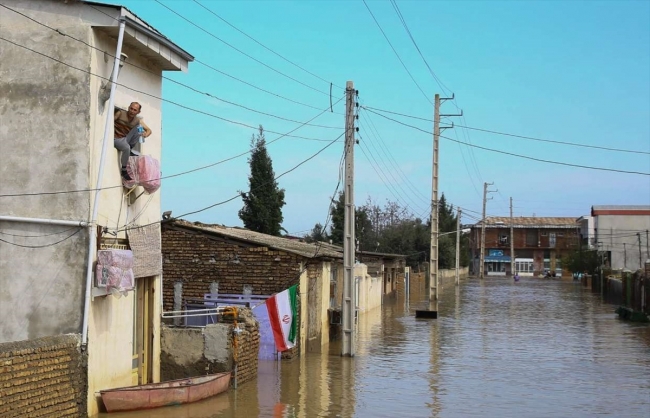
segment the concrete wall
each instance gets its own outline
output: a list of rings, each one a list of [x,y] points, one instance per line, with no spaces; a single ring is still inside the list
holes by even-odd
[[[49,195],[37,194],[44,192],[88,189],[89,185],[90,158],[88,141],[90,129],[90,75],[71,68],[6,42],[0,42],[0,120],[0,190],[0,194],[33,193],[37,195],[5,198],[0,202],[0,214],[25,217],[77,220],[87,219],[89,211],[88,193]],[[29,225],[21,223],[0,222],[0,228],[15,245],[0,243],[0,342],[24,340],[65,333],[79,333],[81,329],[87,233],[70,227]],[[90,68],[90,52],[88,48],[80,48],[79,43],[6,10],[0,13],[0,36],[86,70]],[[56,15],[62,3],[45,1],[37,2],[0,0],[5,4],[87,42],[91,38],[90,28],[81,24],[79,17]],[[16,245],[41,246],[45,248],[25,248]],[[58,244],[54,244],[76,232],[74,236]]]
[[[650,215],[635,216],[629,215],[598,215],[594,217],[595,221],[594,225],[596,230],[595,235],[596,241],[602,243],[599,247],[599,250],[611,252],[611,268],[616,270],[626,268],[633,271],[643,267],[643,265],[648,257],[647,252],[645,231],[650,229]],[[639,259],[639,241],[636,235],[638,231],[641,235],[641,265]]]
[[[48,337],[26,341],[0,344],[0,417],[46,417],[77,418],[86,414],[85,394],[86,390],[86,367],[85,358],[79,351],[79,337],[75,335],[62,335],[64,336]]]
[[[242,309],[237,324],[242,331],[237,337],[235,342],[233,335],[233,322],[212,324],[201,328],[176,328],[163,325],[161,338],[162,352],[161,375],[163,380],[179,379],[226,371],[233,371],[234,380],[234,367],[237,363],[237,383],[241,384],[256,378],[257,374],[259,344],[260,340],[259,327],[250,310]]]
[[[358,307],[360,314],[367,312],[376,308],[381,307],[383,294],[382,289],[382,281],[381,277],[374,277],[368,274],[367,266],[364,264],[356,264],[354,267],[354,271],[355,281],[357,284],[358,293],[357,297]]]

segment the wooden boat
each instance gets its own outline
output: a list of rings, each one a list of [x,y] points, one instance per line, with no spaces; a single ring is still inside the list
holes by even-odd
[[[211,375],[187,378],[151,384],[103,390],[100,393],[107,412],[128,411],[154,408],[191,403],[225,392],[230,386],[231,372],[224,372]]]

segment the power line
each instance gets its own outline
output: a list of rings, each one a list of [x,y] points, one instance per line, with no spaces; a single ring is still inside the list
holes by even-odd
[[[540,162],[551,164],[594,170],[614,172],[628,174],[635,174],[639,175],[650,176],[650,173],[614,169],[610,168],[597,167],[574,164],[542,159],[494,149],[473,144],[465,144],[468,146],[492,152]],[[369,111],[389,120],[422,132],[432,136],[432,132],[427,131],[418,127],[411,125],[405,123],[373,111],[367,108],[365,109]],[[449,140],[453,142],[463,143],[457,140],[440,135],[439,137]]]
[[[572,142],[564,141],[560,141],[538,138],[514,134],[463,125],[457,125],[456,123],[455,127],[460,127],[465,129],[478,131],[500,135],[514,137],[522,139],[573,146],[586,148],[590,148],[616,152],[650,155],[650,152],[638,150],[634,150],[606,147]],[[362,106],[367,110],[376,111],[424,121],[431,122],[431,120],[424,118],[378,108],[367,106]]]
[[[182,19],[214,38],[243,55],[254,61],[275,72],[299,84],[316,92],[320,93],[329,97],[329,93],[318,89],[313,87],[294,78],[282,72],[259,60],[250,55],[227,42],[182,15],[169,7],[158,0],[153,0],[157,3]]]
[[[417,188],[408,178],[398,163],[390,152],[384,140],[381,136],[378,129],[374,123],[371,117],[371,113],[365,113],[366,118],[370,124],[370,132],[376,140],[378,138],[380,145],[384,145],[383,146],[382,150],[391,164],[397,172],[405,181],[410,190],[422,200],[428,204],[430,204],[430,199],[425,196],[417,190]]]
[[[68,236],[56,242],[48,244],[40,245],[27,245],[19,244],[4,240],[5,239],[0,239],[0,242],[3,242],[7,244],[23,248],[37,249],[49,247],[56,245],[65,241],[71,238],[77,234],[83,229],[85,228],[81,227],[78,227],[77,230]]]
[[[393,187],[397,186],[404,194],[404,195],[409,197],[409,201],[419,210],[422,210],[422,205],[412,198],[412,194],[418,196],[413,192],[409,194],[402,186],[401,182],[397,179],[393,173],[394,171],[398,173],[400,171],[396,168],[392,169],[386,164],[385,160],[381,155],[378,149],[380,146],[374,144],[373,141],[365,141],[366,144],[370,143],[375,150],[376,154],[383,165],[383,167],[379,167],[379,162],[375,159],[373,153],[368,146],[368,151],[380,170],[384,175],[384,176],[388,182],[388,178],[386,175],[387,172],[393,180]],[[419,198],[425,203],[425,207],[430,205],[430,200]],[[378,142],[377,138],[371,130],[367,128],[367,131],[376,138],[374,139]],[[361,127],[361,120],[359,120]]]
[[[262,186],[267,187],[275,181],[285,175],[295,170],[324,151],[339,140],[345,133],[345,131],[318,151],[288,170],[287,170],[265,184],[259,186],[260,190]],[[209,209],[219,206],[234,200],[242,195],[239,192],[238,194],[230,198],[205,207],[200,209],[182,214],[177,217],[181,218],[190,215],[202,212]],[[163,221],[156,221],[148,224],[135,226],[127,229],[141,228],[161,223]],[[246,193],[250,193],[253,189],[246,191]],[[121,230],[116,231],[121,233]]]
[[[79,228],[78,226],[73,226],[75,227],[68,228],[57,232],[45,234],[33,235],[29,235],[13,234],[5,232],[0,231],[0,234],[3,235],[15,237],[28,238],[40,238],[50,236],[57,235]]]
[[[427,101],[432,104],[431,100],[422,89],[413,76],[395,49],[384,31],[372,12],[365,0],[363,2],[371,16],[377,25],[381,32],[393,51],[413,82],[421,92]]]
[[[6,194],[0,195],[0,198],[5,197],[37,196],[44,195],[53,195],[84,192],[89,192],[113,189],[116,188],[121,188],[124,186],[120,184],[115,186],[109,186],[101,188],[83,189],[63,191],[45,192],[18,193],[16,194]],[[158,180],[168,179],[184,175],[216,166],[243,156],[250,153],[251,149],[234,156],[203,166],[182,172],[166,176],[161,176]],[[303,126],[305,126],[305,122],[303,125],[297,127],[288,132],[281,135],[268,142],[267,141],[267,146],[285,137],[299,129]],[[317,118],[330,109],[328,107],[306,122],[307,123]],[[339,103],[344,98],[340,98],[335,104]]]
[[[281,120],[294,123],[301,123],[301,122],[266,112],[251,108],[235,102],[221,98],[213,94],[198,89],[155,72],[147,68],[142,67],[125,60],[126,64],[155,75],[163,79],[190,90],[198,94],[204,95],[219,101],[225,103],[242,108],[251,112],[260,114]],[[54,28],[36,20],[24,14],[6,6],[0,4],[1,7],[5,8],[30,20],[35,23],[47,28],[65,37],[72,39],[85,45],[92,49],[96,50],[114,58],[117,58],[110,53],[94,46],[84,41],[65,33],[59,29]],[[342,129],[339,127],[314,124],[307,124],[310,126],[329,129]]]
[[[203,8],[231,27],[267,50],[290,64],[320,80],[329,84],[332,84],[338,88],[343,89],[345,88],[336,85],[314,73],[297,64],[270,48],[265,45],[242,30],[238,28],[221,16],[196,0],[193,0],[196,4]]]
[[[445,89],[444,85],[436,75],[428,63],[421,51],[409,29],[407,24],[395,0],[391,0],[391,3],[403,26],[415,47],[419,54],[429,71],[431,75],[443,92]]]

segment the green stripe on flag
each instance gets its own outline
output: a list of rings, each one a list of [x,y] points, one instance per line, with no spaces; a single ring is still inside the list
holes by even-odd
[[[297,331],[297,285],[293,285],[288,289],[289,293],[289,300],[291,308],[292,314],[292,321],[288,339],[290,342],[295,343]]]

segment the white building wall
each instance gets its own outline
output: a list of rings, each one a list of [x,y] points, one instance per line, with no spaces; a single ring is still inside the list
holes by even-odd
[[[100,399],[96,394],[99,390],[137,384],[137,375],[133,375],[133,341],[135,292],[130,292],[126,297],[118,298],[112,296],[98,297],[92,301],[89,323],[89,333],[88,368],[89,372],[88,403],[89,417],[99,412]],[[148,224],[160,220],[161,212],[160,196],[163,188],[152,194],[144,194],[132,202],[132,198],[142,194],[143,189],[139,186],[132,192],[134,196],[127,196],[121,186],[119,153],[113,146],[113,125],[111,121],[111,133],[106,156],[97,223],[117,232],[117,237],[126,238],[125,227]],[[123,50],[129,57],[119,74],[115,105],[126,109],[133,100],[141,103],[144,122],[151,128],[152,134],[141,146],[141,153],[149,155],[161,161],[161,101],[151,96],[162,97],[162,70],[157,70],[126,45]],[[113,116],[113,109],[105,109],[103,113],[99,113],[98,93],[103,79],[94,76],[91,82],[91,95],[93,106],[91,110],[92,151],[91,179],[97,178],[106,118]],[[159,381],[160,347],[160,303],[155,303],[153,317],[153,381]],[[112,70],[113,58],[95,49],[92,54],[92,72],[109,78]],[[116,41],[98,31],[93,31],[94,45],[101,50],[111,51],[110,55],[115,55]],[[154,300],[159,301],[162,287],[161,276],[156,276],[154,284]],[[127,88],[132,87],[152,96],[131,91]],[[137,68],[142,67],[150,71]]]
[[[650,229],[650,215],[596,215],[594,225],[596,229],[595,234],[600,250],[611,252],[611,266],[614,270],[627,268],[633,271],[643,267],[645,260],[649,258],[647,244],[646,231]]]

